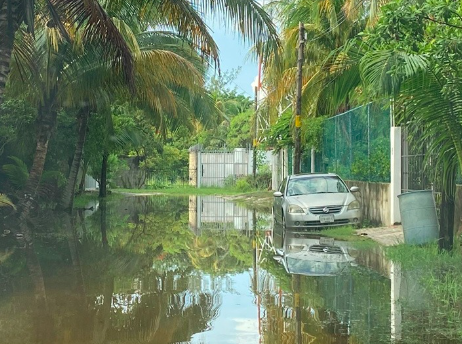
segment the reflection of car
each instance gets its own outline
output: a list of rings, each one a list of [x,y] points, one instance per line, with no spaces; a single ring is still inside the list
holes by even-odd
[[[359,187],[352,187],[349,190],[344,182],[338,175],[329,173],[330,174],[305,174],[291,175],[284,179],[280,186],[278,191],[274,192],[273,212],[274,220],[278,223],[282,223],[283,228],[290,228],[294,229],[320,227],[326,227],[353,224],[359,224],[361,220],[361,214],[360,203],[353,193],[359,191]]]
[[[346,243],[334,241],[330,238],[309,236],[309,234],[289,232],[284,237],[283,249],[276,249],[277,256],[274,257],[282,264],[288,273],[313,276],[332,276],[341,273],[350,266],[355,265],[353,257],[349,255],[349,250]]]

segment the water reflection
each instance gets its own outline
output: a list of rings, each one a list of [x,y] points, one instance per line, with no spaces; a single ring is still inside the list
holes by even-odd
[[[252,238],[228,226],[226,230],[218,228],[210,229],[201,227],[200,233],[194,233],[188,228],[189,211],[188,198],[134,197],[122,201],[100,202],[98,210],[88,217],[81,215],[71,217],[67,214],[49,214],[36,226],[32,246],[38,252],[35,269],[26,269],[29,264],[29,251],[18,249],[6,256],[0,267],[0,282],[3,302],[0,306],[0,342],[11,343],[123,343],[144,342],[148,343],[215,342],[195,335],[210,332],[228,310],[253,308],[250,285],[250,273],[252,265]],[[248,298],[242,305],[227,305],[226,311],[218,311],[230,297],[236,300]],[[247,317],[240,315],[241,325],[247,322]],[[247,290],[235,286],[236,280],[245,288],[247,282]],[[41,303],[31,302],[39,294]],[[44,283],[36,283],[36,277],[41,277]],[[241,337],[246,330],[240,329]],[[23,335],[18,336],[18,327]]]
[[[299,233],[288,231],[284,235],[282,247],[274,249],[277,254],[274,258],[283,264],[286,271],[291,274],[311,276],[333,276],[345,272],[348,267],[352,266],[354,259],[349,253],[349,248],[347,243],[314,234],[306,233]]]
[[[131,197],[109,202],[100,202],[91,214],[74,214],[48,213],[34,220],[32,245],[20,246],[11,233],[2,235],[0,241],[0,343],[16,344],[107,343],[189,343],[193,344],[252,343],[264,344],[339,343],[366,343],[415,342],[452,343],[443,333],[452,329],[443,316],[439,321],[432,311],[430,299],[420,284],[415,271],[406,271],[388,261],[380,248],[361,250],[348,243],[324,238],[322,232],[312,233],[283,232],[280,227],[272,229],[267,214],[256,213],[215,197]]]
[[[202,230],[212,229],[213,230],[224,230],[229,229],[246,231],[253,230],[255,224],[254,223],[253,215],[255,212],[245,208],[225,199],[214,196],[193,196],[189,196],[189,225],[195,234],[200,234]]]
[[[265,310],[262,331],[264,343],[294,343],[298,344],[314,342],[325,343],[384,343],[390,341],[389,326],[390,307],[389,286],[388,280],[379,274],[361,267],[356,263],[357,251],[354,247],[347,243],[323,237],[319,232],[304,232],[284,231],[276,226],[272,234],[272,247],[273,257],[264,261],[262,267],[280,279],[279,283],[262,289]],[[261,270],[262,276],[267,273]]]

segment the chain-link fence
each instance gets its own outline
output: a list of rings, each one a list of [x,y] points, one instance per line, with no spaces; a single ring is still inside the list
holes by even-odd
[[[173,186],[189,186],[189,171],[188,167],[184,167],[179,169],[164,169],[160,168],[156,169],[152,169],[146,173],[145,187],[149,189],[156,189],[168,187]]]
[[[338,173],[343,179],[373,182],[390,182],[390,116],[389,109],[381,105],[369,103],[328,119],[324,123],[322,154],[321,166],[317,167],[317,171]]]

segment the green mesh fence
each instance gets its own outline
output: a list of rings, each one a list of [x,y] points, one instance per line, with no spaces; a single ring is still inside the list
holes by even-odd
[[[390,182],[390,117],[389,110],[377,104],[370,103],[328,119],[324,123],[323,141],[321,166],[317,166],[317,171],[338,173],[343,179],[350,180],[378,182]]]

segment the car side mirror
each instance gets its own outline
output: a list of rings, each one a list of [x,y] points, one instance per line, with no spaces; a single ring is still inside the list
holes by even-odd
[[[355,186],[352,186],[350,189],[351,192],[359,192],[360,191],[359,187]]]
[[[283,263],[281,262],[285,259],[283,257],[279,256],[273,256],[273,259],[279,263]]]
[[[277,191],[273,193],[273,196],[276,197],[281,197],[284,195],[279,191]]]

